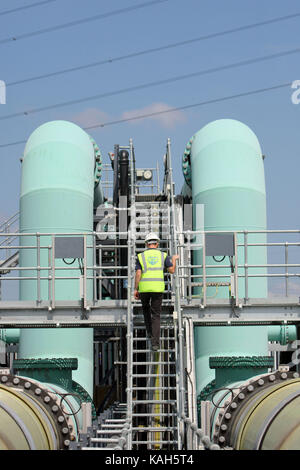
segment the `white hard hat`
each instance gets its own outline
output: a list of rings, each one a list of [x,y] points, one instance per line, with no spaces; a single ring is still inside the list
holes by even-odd
[[[157,233],[151,232],[145,237],[145,243],[150,243],[148,242],[154,241],[155,243],[160,241],[159,236],[158,237]]]

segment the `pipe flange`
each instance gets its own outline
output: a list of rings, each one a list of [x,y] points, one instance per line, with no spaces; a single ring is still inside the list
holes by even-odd
[[[17,389],[34,398],[34,400],[38,401],[41,407],[45,408],[55,423],[55,427],[57,431],[59,449],[67,450],[71,440],[74,440],[74,436],[72,435],[66,418],[61,409],[57,404],[57,400],[53,399],[51,392],[44,388],[43,388],[42,384],[32,381],[26,377],[22,377],[10,374],[0,374],[0,385],[7,387],[14,387],[12,388]]]
[[[289,326],[287,325],[281,325],[280,330],[280,343],[281,345],[285,345],[288,344],[289,340]]]
[[[100,150],[100,149],[94,139],[90,136],[89,136],[93,146],[95,159],[94,176],[94,185],[95,187],[98,185],[101,178],[102,170],[102,156]]]
[[[211,369],[224,368],[269,368],[274,366],[274,359],[270,356],[218,356],[214,357],[209,357],[209,366]]]
[[[72,381],[72,390],[81,398],[82,402],[89,403],[91,403],[92,409],[92,419],[96,419],[97,417],[95,406],[93,401],[91,397],[87,391],[78,383],[73,380]]]
[[[61,370],[65,369],[72,370],[76,370],[78,367],[78,358],[34,358],[26,359],[22,358],[20,359],[15,359],[13,362],[13,368],[17,370],[46,369],[54,369]]]
[[[197,398],[198,411],[200,411],[201,401],[205,401],[211,394],[214,390],[216,386],[216,380],[214,379],[206,385],[201,391]]]
[[[276,371],[263,375],[262,375],[255,379],[251,379],[246,382],[238,389],[232,391],[232,399],[228,405],[221,411],[219,413],[215,423],[215,432],[213,436],[213,441],[219,444],[221,448],[228,446],[233,446],[233,442],[231,442],[231,432],[235,422],[235,418],[244,404],[251,399],[254,394],[261,390],[269,387],[277,383],[291,379],[299,378],[299,374],[295,372],[291,371],[284,372],[280,371]]]
[[[182,161],[182,169],[185,180],[187,184],[191,189],[192,186],[191,171],[191,167],[190,156],[192,143],[194,139],[194,136],[192,136],[187,145],[183,154]]]

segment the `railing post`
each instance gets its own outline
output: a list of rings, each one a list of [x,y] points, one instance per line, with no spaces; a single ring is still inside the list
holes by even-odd
[[[188,302],[191,302],[192,298],[192,294],[191,277],[192,273],[191,262],[191,237],[190,232],[187,233],[188,245],[188,265],[189,267],[186,271],[188,279],[187,280],[188,299]],[[189,274],[190,272],[190,276]]]
[[[235,290],[236,306],[240,305],[239,304],[239,300],[238,283],[238,247],[237,236],[237,232],[234,232],[234,243],[235,261],[234,276]]]
[[[244,253],[245,279],[245,301],[247,301],[249,300],[248,295],[248,232],[246,229],[244,232]]]
[[[204,231],[203,233],[203,249],[202,254],[203,254],[202,258],[203,272],[203,307],[207,306],[206,305],[206,296],[207,292],[206,279],[206,236]]]
[[[88,235],[84,234],[84,249],[83,268],[83,304],[85,310],[87,307],[87,236]]]
[[[41,270],[40,251],[40,234],[38,233],[36,234],[37,242],[37,303],[40,303],[41,301]]]
[[[97,300],[97,281],[96,277],[97,273],[96,268],[96,234],[97,233],[93,232],[93,302],[95,303]]]
[[[52,281],[52,291],[51,308],[54,309],[55,307],[55,237],[56,236],[52,235],[52,258],[51,263]]]
[[[48,298],[50,306],[52,306],[52,293],[51,282],[52,278],[51,271],[52,273],[51,265],[52,267],[51,254],[51,245],[49,245],[48,248]]]
[[[288,242],[285,242],[285,294],[287,298],[288,296],[288,263]]]

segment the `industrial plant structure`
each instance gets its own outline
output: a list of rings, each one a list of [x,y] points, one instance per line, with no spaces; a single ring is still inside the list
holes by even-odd
[[[3,290],[0,305],[0,338],[3,345],[0,364],[0,449],[35,450],[258,450],[300,449],[300,381],[297,355],[300,307],[299,296],[290,286],[300,275],[297,260],[300,230],[267,230],[266,197],[263,154],[257,137],[247,125],[231,119],[222,119],[210,123],[193,135],[187,144],[182,156],[183,186],[176,192],[173,177],[170,139],[166,144],[161,185],[158,167],[138,168],[132,139],[126,145],[114,144],[106,164],[96,142],[76,124],[64,121],[49,122],[36,129],[28,140],[23,154],[19,213],[3,224],[0,233],[0,282]],[[144,247],[144,237],[149,231],[159,234],[161,250],[180,257],[174,276],[166,274],[159,350],[154,352],[146,335],[140,301],[133,297],[136,256]],[[18,283],[19,298],[5,299],[5,289],[12,283]],[[282,286],[282,295],[271,295],[271,285]]]

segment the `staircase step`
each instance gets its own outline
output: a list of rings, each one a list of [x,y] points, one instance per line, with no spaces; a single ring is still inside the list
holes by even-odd
[[[133,444],[153,444],[151,445],[160,444],[177,444],[178,441],[173,440],[167,441],[159,440],[149,441],[151,440],[144,441],[140,441],[136,440],[138,441],[132,441]]]
[[[173,365],[177,363],[175,362],[167,362],[156,361],[152,362],[133,362],[132,365],[163,365]],[[158,352],[157,350],[156,352]]]
[[[90,442],[95,443],[116,443],[116,445],[119,441],[119,439],[105,438],[92,438],[91,437]]]
[[[146,427],[140,426],[142,427],[133,427],[132,430],[134,431],[143,432],[147,431],[162,432],[168,432],[177,431],[177,428],[175,427],[154,427],[148,426],[150,427]]]
[[[108,423],[125,423],[126,421],[126,419],[105,419],[105,422]]]
[[[174,374],[132,374],[132,377],[142,378],[159,377],[171,377],[176,378],[176,375]]]
[[[133,341],[146,341],[146,340],[150,341],[149,338],[143,337],[144,338],[137,337],[133,337]],[[174,342],[175,338],[173,337],[160,337],[160,340],[173,340]]]
[[[162,331],[171,330],[175,329],[174,328],[174,326],[173,317],[171,320],[171,318],[168,320],[162,320],[160,325]],[[140,319],[140,321],[136,322],[134,322],[133,328],[134,332],[136,330],[143,330],[143,328],[146,332],[145,328],[145,324],[144,319]]]
[[[166,390],[164,391],[172,390],[176,390],[176,387],[132,387],[132,390]]]
[[[149,399],[147,400],[133,400],[133,405],[146,404],[168,404],[173,405],[178,402],[175,400],[163,400]]]
[[[139,353],[154,352],[150,349],[140,349],[138,350],[133,350],[134,355],[135,354]],[[160,349],[159,351],[161,352],[170,353],[175,353],[175,349]]]
[[[132,416],[135,417],[170,417],[174,416],[173,417],[177,416],[176,413],[132,413]]]
[[[114,429],[118,428],[122,430],[124,427],[124,425],[122,424],[116,424],[118,423],[112,424],[103,424],[105,423],[101,424],[101,428]]]
[[[122,433],[122,429],[117,429],[111,430],[113,429],[108,429],[104,430],[100,429],[101,430],[97,430],[97,434],[120,434]]]

